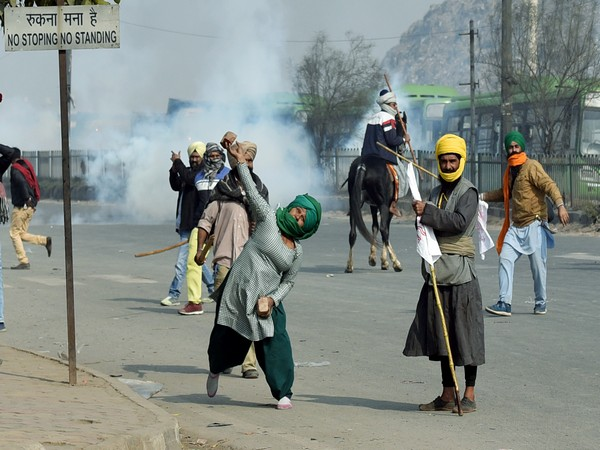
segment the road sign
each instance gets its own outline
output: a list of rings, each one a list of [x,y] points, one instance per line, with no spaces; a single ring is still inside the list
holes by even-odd
[[[120,48],[120,40],[119,5],[87,5],[85,6],[27,7],[8,7],[4,8],[5,24],[5,51],[60,50],[106,48]]]

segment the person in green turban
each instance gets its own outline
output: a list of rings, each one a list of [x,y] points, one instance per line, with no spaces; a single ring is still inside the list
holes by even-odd
[[[225,280],[212,296],[217,304],[216,318],[209,341],[209,372],[206,384],[208,397],[216,396],[220,373],[242,363],[252,343],[254,343],[258,364],[264,372],[273,397],[278,400],[277,409],[290,409],[294,376],[294,364],[290,339],[286,330],[286,317],[283,300],[291,290],[302,263],[303,251],[300,241],[315,234],[320,226],[322,210],[318,200],[307,194],[299,195],[287,206],[273,211],[267,202],[258,192],[246,163],[243,150],[234,143],[228,147],[230,160],[236,167],[256,223],[255,229],[239,255],[232,265]]]
[[[307,194],[299,195],[285,208],[278,208],[276,214],[277,224],[282,233],[294,239],[301,240],[305,239],[313,235],[317,231],[321,218],[321,206],[317,200]]]
[[[560,189],[537,160],[528,158],[526,151],[526,140],[520,132],[514,130],[507,133],[504,139],[504,146],[507,157],[507,167],[503,175],[501,188],[482,193],[481,200],[488,202],[502,202],[504,207],[504,221],[497,240],[496,247],[499,257],[499,289],[498,300],[495,304],[485,307],[486,311],[493,315],[509,317],[512,315],[512,303],[515,263],[522,255],[528,255],[534,282],[534,304],[533,315],[545,315],[547,311],[547,293],[546,289],[548,249],[554,246],[553,231],[548,224],[549,214],[552,210],[552,205],[546,199],[550,198],[557,209],[558,217],[563,226],[571,221]]]

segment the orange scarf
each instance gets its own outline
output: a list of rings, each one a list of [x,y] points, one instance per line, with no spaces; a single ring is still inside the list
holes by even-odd
[[[515,167],[523,164],[528,160],[527,156],[523,151],[510,156],[508,159],[508,167],[507,167],[503,177],[503,193],[505,216],[503,224],[497,241],[496,248],[499,255],[501,252],[505,236],[508,230],[510,222],[509,201],[510,203],[510,181],[509,179],[510,167]]]

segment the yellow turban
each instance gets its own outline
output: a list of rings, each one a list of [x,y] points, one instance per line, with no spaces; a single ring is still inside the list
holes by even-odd
[[[464,139],[459,136],[452,134],[446,134],[439,139],[436,144],[435,150],[438,167],[438,171],[441,177],[444,181],[451,182],[456,181],[463,173],[467,157],[466,150],[466,143]],[[460,158],[459,166],[458,170],[452,173],[443,173],[439,163],[439,157],[445,154],[457,154]]]
[[[204,142],[200,141],[195,141],[197,142],[193,142],[189,145],[187,150],[188,156],[191,156],[194,151],[198,153],[201,158],[202,158],[206,150],[206,145]]]

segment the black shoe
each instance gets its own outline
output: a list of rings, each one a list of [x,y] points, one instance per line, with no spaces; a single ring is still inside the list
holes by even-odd
[[[11,269],[14,270],[29,270],[30,268],[30,264],[28,263],[21,263],[16,266],[12,266]]]
[[[52,252],[52,239],[51,237],[47,237],[47,241],[46,242],[45,247],[47,251],[48,257],[50,257]]]

